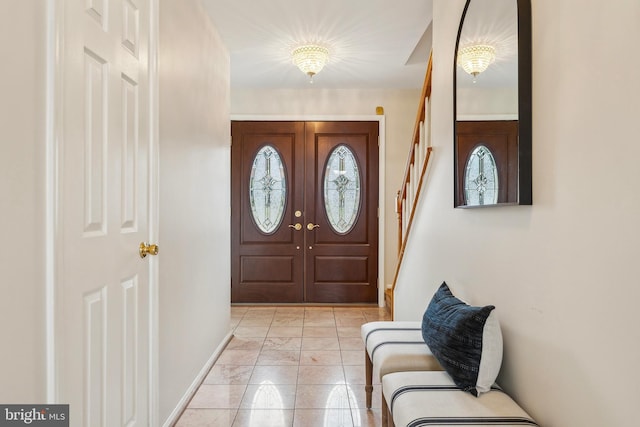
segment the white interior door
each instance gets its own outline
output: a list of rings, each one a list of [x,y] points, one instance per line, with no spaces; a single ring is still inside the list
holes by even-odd
[[[71,426],[129,426],[149,424],[150,303],[149,280],[149,257],[142,260],[138,253],[140,243],[149,239],[149,152],[151,140],[149,65],[150,37],[149,0],[66,0],[60,3],[62,54],[60,66],[62,110],[60,181],[61,244],[59,253],[58,320],[56,347],[58,402],[70,404]]]

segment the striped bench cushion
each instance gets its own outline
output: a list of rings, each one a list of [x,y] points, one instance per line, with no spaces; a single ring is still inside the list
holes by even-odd
[[[373,375],[379,378],[391,372],[423,370],[443,370],[423,340],[421,330],[421,321],[378,321],[364,324],[360,329],[367,353],[373,364]]]
[[[383,393],[396,427],[449,426],[537,426],[536,422],[514,401],[505,393],[495,386],[488,392],[476,397],[457,388],[450,376],[444,371],[428,371],[426,372],[399,372],[386,375],[382,378]]]

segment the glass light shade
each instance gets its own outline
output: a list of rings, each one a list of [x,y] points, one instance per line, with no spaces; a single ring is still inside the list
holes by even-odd
[[[481,44],[472,45],[459,49],[457,59],[457,64],[462,67],[465,72],[475,77],[480,73],[486,70],[490,64],[494,62],[496,57],[496,51],[493,46]]]
[[[294,64],[304,73],[311,77],[320,72],[328,61],[329,53],[328,49],[322,46],[316,45],[305,45],[295,48],[292,52],[292,59]]]

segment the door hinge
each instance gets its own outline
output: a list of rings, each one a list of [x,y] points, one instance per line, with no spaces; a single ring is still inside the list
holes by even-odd
[[[380,216],[380,209],[378,206],[377,211],[377,218],[381,217]]]
[[[234,145],[233,144],[233,138],[234,137],[230,136],[230,146]]]

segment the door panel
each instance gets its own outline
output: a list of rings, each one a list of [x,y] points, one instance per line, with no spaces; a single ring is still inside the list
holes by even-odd
[[[149,260],[141,260],[137,252],[140,242],[149,240],[148,180],[149,176],[150,119],[149,104],[150,95],[148,58],[150,30],[149,0],[120,0],[102,1],[68,0],[63,5],[61,60],[61,167],[59,171],[60,191],[61,251],[57,310],[56,317],[60,324],[56,338],[56,350],[58,402],[70,404],[72,425],[104,426],[149,424]]]
[[[283,282],[289,283],[294,281],[295,273],[295,268],[294,263],[297,258],[290,256],[243,256],[241,259],[241,264],[240,279],[242,283],[253,283],[270,282],[274,283]]]
[[[378,201],[378,122],[313,122],[306,125],[306,197],[305,222],[319,225],[311,231],[305,229],[307,235],[306,254],[305,294],[307,302],[337,302],[348,303],[377,301],[377,249],[378,227],[377,215]],[[344,234],[339,233],[331,226],[325,206],[324,195],[325,177],[327,162],[335,147],[342,145],[348,147],[355,157],[360,178],[360,205],[357,218],[349,231]]]
[[[268,302],[272,303],[303,302],[328,303],[377,302],[377,288],[378,122],[232,122],[232,302]],[[253,217],[250,198],[251,170],[256,154],[267,145],[275,147],[283,162],[287,181],[287,196],[284,217],[279,227],[268,233],[261,229]],[[359,180],[343,170],[331,177],[332,185],[347,190],[343,203],[346,223],[350,225],[337,231],[330,223],[324,200],[324,182],[329,158],[337,147],[346,147],[346,165],[352,156],[357,166]],[[348,204],[354,200],[347,193],[357,187],[359,192],[355,221],[350,222]],[[291,228],[297,224],[301,226],[299,230]],[[259,182],[274,182],[270,179]],[[358,180],[359,186],[352,185]]]
[[[298,223],[302,224],[302,218],[295,217],[295,211],[302,211],[303,190],[304,124],[293,122],[276,122],[272,123],[250,122],[232,122],[233,145],[232,150],[232,302],[251,302],[290,303],[302,301],[303,291],[301,287],[304,260],[302,251],[304,233],[288,226]],[[250,183],[255,157],[267,144],[275,149],[284,165],[284,175],[286,179],[286,197],[283,219],[274,230],[268,233],[258,227],[254,218],[251,205]],[[267,172],[262,170],[262,176],[255,176],[255,180],[261,182],[267,189],[262,193],[268,197],[269,189],[275,178],[265,178]],[[267,202],[263,202],[262,208],[267,207]]]

